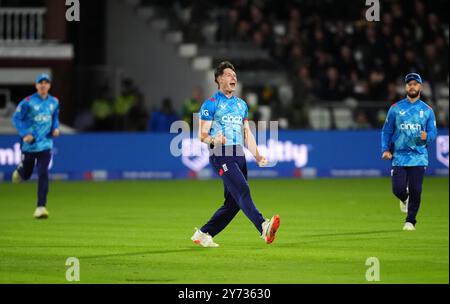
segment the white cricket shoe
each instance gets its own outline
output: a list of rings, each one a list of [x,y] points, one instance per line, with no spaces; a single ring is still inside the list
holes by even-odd
[[[276,233],[279,227],[280,223],[280,218],[278,215],[274,215],[270,220],[266,218],[266,221],[262,223],[262,233],[261,235],[262,239],[267,243],[265,244],[270,244],[274,241],[275,237],[275,233]]]
[[[49,214],[46,208],[44,207],[37,207],[35,211],[33,216],[37,219],[47,219],[49,215]]]
[[[408,222],[407,221],[404,225],[403,230],[406,231],[412,231],[416,230],[414,225],[412,223]]]
[[[408,213],[409,195],[408,197],[404,202],[400,200],[400,208],[401,212],[406,213]]]
[[[204,247],[219,247],[219,244],[215,243],[213,240],[213,239],[209,233],[203,233],[200,229],[196,228],[195,227],[196,230],[194,234],[191,238],[191,240],[195,243]]]

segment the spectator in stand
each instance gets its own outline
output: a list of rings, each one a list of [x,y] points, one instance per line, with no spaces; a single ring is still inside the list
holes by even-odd
[[[114,130],[114,107],[112,99],[112,96],[110,96],[110,88],[106,86],[101,88],[97,98],[94,99],[91,106],[91,111],[93,118],[94,122],[93,129],[95,131],[110,131]]]
[[[192,92],[192,96],[184,101],[182,111],[182,116],[183,120],[189,124],[192,129],[193,123],[193,114],[199,112],[201,106],[204,101],[203,90],[200,86],[196,86],[193,90]]]
[[[115,124],[115,129],[122,131],[127,130],[128,125],[129,121],[129,113],[131,109],[135,104],[140,94],[138,90],[135,86],[133,80],[130,78],[125,78],[122,82],[122,91],[120,95],[116,99],[114,104]]]
[[[148,118],[149,118],[148,112],[145,106],[143,95],[139,93],[137,96],[136,101],[131,107],[129,111],[127,120],[128,122],[127,127],[127,131],[146,131],[147,127]]]
[[[326,76],[322,80],[320,84],[320,88],[317,93],[320,99],[324,101],[339,101],[349,95],[348,89],[346,85],[341,81],[337,67],[330,67],[327,69]]]
[[[441,84],[448,87],[449,72],[448,53],[448,15],[443,1],[414,0],[406,5],[405,1],[386,1],[381,12],[381,22],[368,22],[365,18],[366,7],[355,5],[344,6],[338,1],[291,1],[287,4],[273,0],[260,1],[248,0],[220,1],[214,2],[203,0],[201,2],[181,1],[181,6],[192,8],[188,26],[184,27],[186,37],[196,37],[197,42],[202,43],[202,26],[216,21],[217,29],[216,36],[217,42],[230,46],[237,43],[241,43],[268,51],[270,56],[267,60],[280,71],[286,71],[294,90],[294,95],[306,91],[317,96],[319,100],[340,102],[351,96],[359,102],[365,101],[380,102],[381,107],[395,96],[395,85],[402,81],[403,75],[409,72],[417,72],[425,75],[432,94],[431,99],[447,98],[438,96]],[[266,69],[268,63],[250,58],[239,61],[240,68],[252,70]],[[365,119],[376,126],[378,115],[362,109],[366,118],[361,113],[361,125],[365,125]],[[299,75],[307,75],[307,79],[301,80]],[[170,8],[167,1],[160,1]],[[297,106],[294,99],[293,105]]]
[[[307,58],[304,56],[304,52],[300,45],[293,45],[290,54],[289,62],[290,61],[289,65],[292,75],[295,75],[298,70],[302,67],[309,66],[309,62]]]
[[[227,15],[222,17],[223,16],[219,16],[218,23],[219,27],[218,28],[216,39],[220,41],[229,42],[235,40],[236,40],[237,30],[238,32],[239,12],[235,9],[230,9]]]
[[[315,102],[316,98],[313,94],[313,83],[310,77],[309,69],[305,66],[298,69],[297,75],[293,81],[293,88],[292,109],[290,117],[292,127],[297,128],[306,128],[309,126],[308,115],[308,109],[311,104]]]
[[[356,110],[355,115],[353,129],[357,129],[360,130],[365,129],[369,129],[373,126],[370,123],[366,112],[360,109],[361,110]]]
[[[180,119],[176,113],[173,108],[171,98],[165,98],[162,103],[160,110],[156,110],[152,112],[148,126],[148,130],[151,132],[169,132],[171,124]]]

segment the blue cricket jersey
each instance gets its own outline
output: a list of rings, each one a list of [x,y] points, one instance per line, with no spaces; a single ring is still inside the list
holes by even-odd
[[[201,120],[209,121],[213,121],[213,123],[209,133],[210,136],[215,136],[218,134],[222,133],[227,139],[225,146],[238,145],[244,146],[243,133],[243,125],[246,120],[248,120],[248,107],[245,101],[237,97],[233,96],[229,98],[224,95],[220,90],[214,95],[205,101],[200,110],[200,116]]]
[[[53,148],[52,131],[59,127],[59,102],[56,97],[49,95],[44,101],[37,92],[21,101],[17,107],[13,117],[13,124],[22,138],[29,134],[33,136],[35,140],[31,143],[27,143],[22,140],[21,148],[23,152],[39,152]]]
[[[435,115],[431,107],[420,99],[413,103],[406,98],[394,104],[389,109],[385,123],[382,130],[381,140],[382,146],[381,148],[382,152],[390,150],[393,154],[392,166],[403,166],[407,167],[416,166],[428,166],[428,155],[427,146],[436,139],[437,133]],[[427,132],[427,137],[426,141],[421,140],[420,135],[421,130]]]

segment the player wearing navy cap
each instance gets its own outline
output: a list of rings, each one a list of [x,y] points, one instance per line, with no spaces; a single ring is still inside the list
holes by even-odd
[[[217,93],[204,102],[200,110],[200,140],[208,145],[211,151],[210,163],[215,171],[223,179],[225,202],[201,229],[197,229],[191,240],[204,247],[218,247],[219,245],[213,241],[213,237],[222,231],[231,221],[240,210],[250,219],[264,241],[268,244],[273,242],[281,220],[277,214],[270,219],[265,219],[257,209],[252,199],[247,181],[247,167],[243,147],[245,143],[260,166],[265,166],[268,162],[258,151],[255,139],[250,129],[248,121],[248,106],[242,99],[233,96],[237,83],[235,68],[230,62],[225,61],[219,64],[215,72],[215,82],[219,85]]]
[[[59,102],[57,98],[49,94],[51,86],[51,79],[49,75],[45,74],[39,74],[35,81],[36,93],[26,98],[19,103],[13,116],[13,124],[17,130],[21,138],[22,160],[18,167],[13,173],[12,179],[13,183],[17,183],[21,181],[30,179],[35,165],[37,166],[38,180],[38,196],[37,207],[34,213],[34,217],[40,219],[44,219],[48,217],[48,212],[46,208],[49,184],[48,169],[51,159],[51,151],[53,147],[53,138],[60,135],[59,124]]]
[[[420,96],[422,85],[422,79],[418,73],[409,73],[405,78],[407,97],[392,105],[389,110],[381,135],[382,155],[383,159],[392,161],[392,190],[395,196],[400,199],[400,208],[402,212],[407,213],[406,220],[403,229],[408,231],[415,230],[416,222],[416,217],[420,206],[423,180],[426,168],[428,165],[428,155],[427,146],[436,139],[437,133],[435,115],[431,107],[421,100]]]

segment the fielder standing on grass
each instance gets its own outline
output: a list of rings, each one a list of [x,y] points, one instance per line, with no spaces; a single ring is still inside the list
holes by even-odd
[[[237,83],[235,68],[230,62],[225,61],[219,64],[215,71],[215,82],[219,85],[217,93],[204,102],[200,110],[200,140],[208,145],[210,149],[210,163],[215,171],[223,179],[225,202],[212,217],[200,230],[198,228],[190,240],[204,247],[218,247],[219,245],[213,241],[213,237],[222,231],[231,221],[240,210],[251,220],[263,240],[268,244],[273,242],[281,221],[278,215],[273,216],[270,220],[263,217],[256,207],[252,199],[247,181],[247,167],[243,147],[244,143],[255,158],[259,166],[265,166],[267,162],[266,158],[260,155],[256,145],[256,141],[250,129],[248,121],[248,106],[242,99],[233,96]]]
[[[382,130],[381,143],[382,141],[382,158],[386,160],[392,160],[392,190],[395,196],[400,199],[400,208],[402,212],[407,213],[406,220],[403,229],[410,231],[415,230],[416,218],[421,201],[422,186],[426,168],[428,165],[428,155],[427,146],[433,142],[436,138],[437,134],[435,115],[431,107],[421,100],[420,96],[422,85],[422,79],[418,73],[409,73],[405,78],[407,97],[392,105],[388,113],[387,118]]]
[[[44,219],[48,218],[48,212],[46,208],[49,183],[48,169],[51,159],[51,151],[53,147],[53,138],[60,135],[59,124],[59,102],[57,98],[49,94],[51,83],[50,75],[42,74],[36,78],[35,85],[37,92],[20,102],[13,116],[13,124],[17,130],[21,138],[21,142],[22,160],[18,167],[13,173],[12,182],[17,183],[21,181],[30,179],[35,165],[37,166],[38,180],[38,196],[37,207],[34,213],[34,217],[38,219]]]

